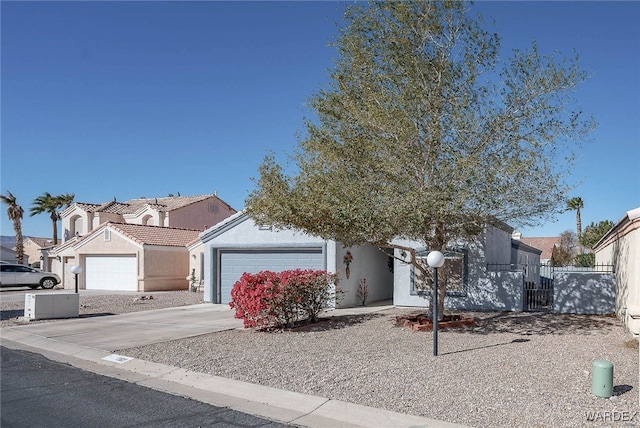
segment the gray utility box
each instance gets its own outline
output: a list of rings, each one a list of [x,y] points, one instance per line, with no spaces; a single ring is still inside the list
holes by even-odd
[[[65,318],[79,317],[79,294],[73,293],[26,293],[25,298],[24,318],[37,320],[42,319]]]

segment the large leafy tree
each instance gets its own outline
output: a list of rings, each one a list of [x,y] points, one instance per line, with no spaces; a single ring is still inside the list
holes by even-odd
[[[608,220],[604,220],[597,223],[593,222],[588,225],[580,236],[579,241],[581,245],[587,248],[592,249],[609,230],[615,225],[613,221]]]
[[[58,210],[70,206],[74,199],[74,194],[64,194],[56,196],[51,195],[49,192],[45,192],[44,194],[34,199],[32,203],[32,207],[30,209],[30,216],[32,216],[43,213],[48,213],[52,222],[52,237],[54,245],[57,245],[58,241],[57,228],[57,222],[60,218]]]
[[[505,59],[499,55],[499,36],[483,29],[481,18],[470,16],[469,4],[457,1],[362,2],[346,8],[345,24],[335,44],[339,54],[328,86],[310,98],[310,106],[318,117],[305,120],[306,129],[292,158],[293,168],[288,171],[269,154],[260,167],[255,189],[246,200],[246,212],[261,222],[304,230],[309,233],[349,245],[364,244],[401,248],[409,252],[415,268],[426,274],[412,249],[397,245],[399,237],[417,241],[432,250],[444,250],[453,239],[475,237],[494,217],[521,226],[537,224],[563,210],[569,188],[564,179],[572,164],[574,143],[581,141],[595,123],[572,109],[571,91],[587,77],[574,58],[541,55],[535,43]],[[438,302],[442,309],[446,287],[441,287]]]
[[[15,196],[9,191],[7,191],[7,195],[0,195],[0,200],[7,205],[7,216],[13,223],[13,227],[16,238],[15,250],[16,248],[16,261],[21,264],[24,262],[24,246],[21,221],[22,221],[24,214],[24,209],[18,204]]]

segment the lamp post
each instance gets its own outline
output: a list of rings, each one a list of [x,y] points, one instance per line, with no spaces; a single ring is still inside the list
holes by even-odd
[[[434,269],[434,282],[433,295],[431,303],[432,304],[433,340],[433,355],[438,356],[438,268],[443,266],[445,259],[443,254],[439,251],[431,251],[427,256],[427,264]]]
[[[76,294],[79,292],[78,289],[78,276],[81,272],[82,274],[82,267],[78,265],[75,265],[71,267],[71,271],[75,276],[75,292]]]

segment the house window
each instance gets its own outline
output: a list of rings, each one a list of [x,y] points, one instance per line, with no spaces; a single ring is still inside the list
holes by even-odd
[[[443,266],[438,272],[438,282],[440,286],[446,283],[447,291],[447,296],[466,296],[468,279],[468,263],[467,250],[463,249],[448,250],[445,254],[445,262]],[[420,294],[431,293],[433,286],[433,269],[428,266],[427,261],[427,252],[417,254],[417,259],[419,264],[424,267],[427,273],[426,277],[421,271],[412,266],[411,283],[411,294]]]
[[[208,208],[209,212],[214,213],[218,213],[219,209],[219,205],[217,203],[211,202],[210,202],[208,206]]]
[[[106,241],[110,241],[111,237],[111,233],[110,229],[105,229],[104,232],[104,240]]]

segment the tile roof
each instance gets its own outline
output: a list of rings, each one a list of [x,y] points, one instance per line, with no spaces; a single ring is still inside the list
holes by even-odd
[[[50,247],[54,245],[52,239],[50,238],[34,237],[28,236],[24,238],[26,239],[24,240],[28,239],[36,244],[41,247]]]
[[[202,231],[196,230],[172,228],[156,226],[122,223],[107,222],[103,225],[108,225],[113,229],[118,231],[129,238],[142,245],[171,246],[178,246],[185,247],[197,239]]]
[[[145,206],[152,206],[160,211],[170,211],[181,208],[194,203],[214,197],[216,195],[201,195],[199,196],[179,196],[175,197],[153,198],[133,199],[126,202],[132,209],[131,213],[132,213]]]
[[[93,212],[103,212],[117,214],[133,214],[147,207],[151,207],[159,211],[167,212],[174,210],[211,198],[215,198],[221,203],[228,206],[228,208],[233,209],[213,194],[193,196],[178,196],[154,198],[144,198],[134,199],[124,202],[111,201],[100,204],[95,204],[76,202],[75,204],[86,211]]]
[[[528,238],[522,237],[521,240],[525,244],[538,249],[542,251],[541,255],[541,259],[551,259],[552,255],[553,248],[560,245],[561,239],[560,237],[530,237]]]

